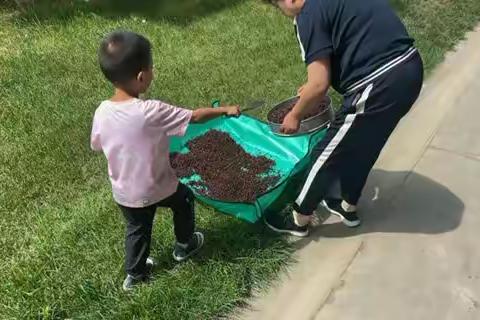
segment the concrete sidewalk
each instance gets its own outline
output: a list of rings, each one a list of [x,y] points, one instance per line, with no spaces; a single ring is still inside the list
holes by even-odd
[[[239,315],[239,319],[338,320],[379,320],[480,319],[480,255],[476,255],[479,241],[477,235],[480,228],[480,187],[480,123],[480,30],[469,34],[467,41],[438,68],[428,81],[420,99],[413,110],[398,127],[372,173],[365,190],[362,205],[364,226],[351,231],[333,219],[316,229],[310,238],[298,242],[297,260],[272,289],[253,300],[250,308]]]

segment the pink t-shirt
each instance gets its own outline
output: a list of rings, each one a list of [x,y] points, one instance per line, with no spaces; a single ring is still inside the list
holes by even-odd
[[[156,203],[172,195],[178,187],[178,180],[170,164],[169,153],[169,136],[184,136],[192,115],[192,111],[172,106],[157,100],[148,100],[132,99],[127,101],[119,102],[105,101],[100,104],[95,113],[91,137],[91,148],[96,151],[103,151],[108,161],[108,171],[112,186],[114,199],[118,204],[128,207],[136,208],[145,207]]]

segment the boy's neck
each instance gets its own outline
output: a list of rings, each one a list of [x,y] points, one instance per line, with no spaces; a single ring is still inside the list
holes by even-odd
[[[114,94],[111,98],[110,101],[116,102],[120,102],[130,100],[134,98],[138,98],[140,96],[137,94],[135,95],[127,92],[127,91],[124,90],[119,88],[115,88],[115,90]]]

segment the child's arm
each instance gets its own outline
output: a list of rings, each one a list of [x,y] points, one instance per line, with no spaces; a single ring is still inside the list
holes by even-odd
[[[300,90],[300,98],[290,113],[286,116],[280,129],[282,133],[289,134],[296,133],[300,127],[301,120],[306,113],[324,98],[330,85],[330,61],[327,57],[326,59],[320,59],[308,65],[308,81]]]
[[[95,115],[94,117],[92,129],[90,142],[91,148],[93,151],[100,152],[102,151],[101,141],[100,136],[100,132],[99,132],[97,116]]]
[[[158,100],[145,100],[142,105],[146,120],[149,125],[158,128],[168,136],[181,136],[185,135],[189,123],[200,123],[219,117],[223,115],[236,116],[240,115],[239,107],[235,106],[212,108],[201,108],[194,111],[174,106]]]
[[[238,106],[224,106],[226,107],[210,108],[200,108],[193,111],[191,119],[191,123],[203,123],[210,120],[217,118],[224,115],[230,116],[234,116],[236,117],[240,115],[240,110]]]

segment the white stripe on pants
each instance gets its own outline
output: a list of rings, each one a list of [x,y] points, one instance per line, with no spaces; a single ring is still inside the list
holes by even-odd
[[[373,84],[370,84],[364,91],[356,104],[356,113],[347,115],[344,123],[340,128],[337,133],[323,151],[313,166],[308,176],[300,194],[296,200],[296,205],[301,206],[307,194],[310,190],[313,182],[315,178],[325,163],[329,158],[334,151],[347,134],[355,119],[357,115],[364,112],[366,103],[371,92],[373,88]]]

